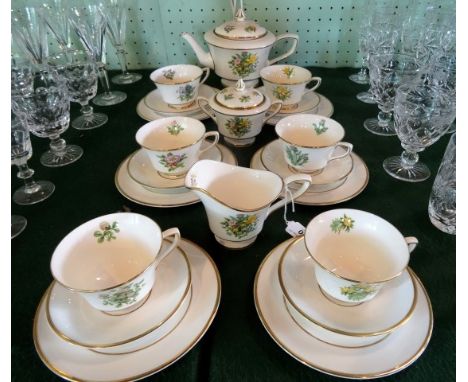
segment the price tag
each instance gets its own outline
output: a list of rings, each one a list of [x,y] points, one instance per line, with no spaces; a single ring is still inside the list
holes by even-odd
[[[301,223],[293,221],[288,221],[287,223],[286,232],[289,234],[293,237],[304,235],[306,227],[304,227]]]

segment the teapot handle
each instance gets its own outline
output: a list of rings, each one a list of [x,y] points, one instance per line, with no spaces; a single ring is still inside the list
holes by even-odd
[[[263,122],[264,123],[265,123],[270,119],[276,115],[278,113],[279,113],[282,107],[282,102],[280,101],[278,102],[276,102],[272,103],[271,107],[274,107],[274,105],[277,105],[276,110],[275,110],[269,114],[267,113],[265,113],[265,118]]]
[[[212,118],[215,123],[217,123],[217,122],[215,114],[211,108],[211,106],[209,110],[207,107],[208,106],[209,108],[209,101],[205,97],[199,96],[197,98],[197,103],[200,108],[210,117]],[[206,102],[206,105],[203,105],[200,101]]]
[[[299,37],[297,34],[290,33],[286,33],[277,36],[276,39],[275,43],[283,39],[287,39],[289,38],[293,39],[293,42],[291,47],[288,51],[281,55],[277,57],[267,61],[267,65],[271,65],[289,56],[294,53],[298,43]]]
[[[295,174],[291,175],[284,179],[285,186],[286,186],[293,182],[302,181],[302,186],[292,194],[292,198],[294,199],[302,195],[309,187],[312,183],[312,179],[310,175],[306,174]],[[270,213],[285,205],[286,203],[292,201],[285,197],[271,206],[266,216],[267,218],[270,214]]]

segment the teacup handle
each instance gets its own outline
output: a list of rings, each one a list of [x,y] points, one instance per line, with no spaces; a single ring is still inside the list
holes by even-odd
[[[322,79],[320,78],[322,77],[312,77],[309,83],[313,81],[317,81],[315,85],[311,88],[307,89],[304,91],[304,95],[310,92],[312,92],[316,90],[321,84]]]
[[[283,39],[287,39],[288,38],[293,39],[293,42],[291,47],[288,51],[281,55],[272,59],[267,61],[267,66],[271,65],[289,56],[294,53],[298,43],[299,37],[297,34],[287,33],[276,36],[276,40],[275,43]]]
[[[272,106],[277,105],[277,109],[270,113],[272,114],[267,115],[268,113],[269,112],[265,113],[265,118],[263,122],[264,123],[265,123],[270,119],[276,115],[281,110],[282,106],[282,102],[281,101],[277,102],[272,103],[271,107],[274,107]]]
[[[215,131],[209,131],[204,134],[203,139],[204,140],[209,137],[213,135],[214,139],[208,146],[203,149],[202,148],[199,152],[200,154],[208,150],[217,144],[219,140],[219,132]]]
[[[202,68],[202,71],[205,71],[206,73],[204,77],[200,82],[200,85],[204,83],[207,79],[209,76],[210,72],[210,68],[206,67]]]
[[[345,142],[339,142],[335,147],[335,148],[340,146],[346,149],[346,152],[342,154],[335,156],[332,155],[329,159],[328,161],[330,161],[342,158],[348,155],[349,155],[353,148],[353,146],[351,143]]]
[[[291,183],[298,182],[302,182],[302,186],[292,194],[292,198],[294,199],[301,196],[309,187],[312,183],[312,177],[307,174],[296,174],[288,176],[284,180],[285,186],[287,186]],[[270,213],[284,206],[288,202],[292,201],[286,197],[273,204],[270,208],[266,216],[267,218]]]
[[[409,253],[410,253],[415,249],[419,242],[417,238],[415,237],[405,237],[405,240],[408,246]]]
[[[208,116],[212,118],[215,123],[217,123],[216,117],[214,112],[211,108],[211,106],[209,110],[206,106],[210,107],[209,106],[209,101],[205,97],[199,96],[197,98],[197,103],[198,105]],[[201,101],[206,102],[206,105],[202,105]]]
[[[179,244],[181,236],[180,233],[179,229],[174,227],[166,230],[162,232],[162,241],[170,236],[173,236],[174,238],[171,243],[169,247],[165,251],[161,251],[156,257],[157,262],[156,260],[155,264],[156,266]]]

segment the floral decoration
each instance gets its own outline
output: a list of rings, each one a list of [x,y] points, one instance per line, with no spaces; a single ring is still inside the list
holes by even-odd
[[[187,158],[186,154],[175,155],[171,152],[170,152],[166,155],[158,155],[160,165],[161,164],[162,165],[170,172],[177,170],[178,168],[182,168],[186,165],[183,161]]]
[[[290,98],[292,94],[292,92],[288,87],[279,85],[280,86],[276,86],[273,90],[273,95],[278,99],[282,101],[284,101]]]
[[[294,68],[290,67],[287,66],[282,69],[282,72],[286,75],[288,79],[292,77],[294,73]]]
[[[167,127],[167,131],[168,129],[169,134],[174,135],[178,135],[180,132],[184,130],[184,126],[183,128],[176,120],[173,120]]]
[[[333,219],[331,224],[330,227],[332,231],[339,234],[341,231],[350,232],[350,230],[355,227],[354,226],[355,221],[350,217],[345,214],[344,213],[343,217]]]
[[[175,70],[172,69],[168,69],[163,71],[163,75],[166,79],[173,80],[175,74]]]
[[[325,120],[320,120],[318,124],[314,123],[313,122],[313,127],[317,135],[319,135],[326,132],[328,129],[329,128],[325,126]]]
[[[143,278],[139,282],[133,283],[128,284],[121,287],[108,293],[99,294],[99,298],[102,300],[102,304],[106,306],[111,306],[116,308],[120,308],[124,305],[128,305],[136,302],[138,295],[142,288],[145,284]]]
[[[295,146],[288,145],[290,146],[286,146],[286,153],[288,158],[292,165],[296,166],[300,166],[308,162],[308,154],[303,152],[300,150]]]
[[[115,221],[111,224],[110,224],[106,222],[102,222],[100,225],[101,230],[98,230],[94,232],[94,237],[98,238],[97,239],[97,243],[103,243],[105,240],[110,241],[117,238],[114,234],[120,232],[120,230],[117,225],[118,225],[118,221]]]
[[[349,286],[344,287],[340,287],[341,294],[346,296],[349,300],[354,301],[360,301],[364,299],[368,296],[372,294],[376,293],[376,289],[373,285],[361,283],[353,284]]]
[[[237,214],[236,216],[225,217],[221,224],[221,225],[229,236],[233,236],[240,239],[246,236],[255,230],[257,223],[257,215]]]
[[[225,124],[226,129],[232,134],[237,137],[241,137],[248,133],[250,131],[252,123],[248,118],[237,117],[233,117],[235,118],[228,119],[226,123]]]
[[[236,54],[232,56],[228,64],[234,74],[243,77],[247,76],[255,71],[256,67],[258,63],[258,59],[257,55],[249,52],[242,52]]]
[[[190,101],[195,95],[195,87],[190,84],[187,84],[187,85],[180,87],[177,89],[178,99],[182,101]]]

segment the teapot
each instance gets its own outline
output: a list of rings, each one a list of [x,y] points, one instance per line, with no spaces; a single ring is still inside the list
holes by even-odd
[[[272,172],[241,167],[211,160],[200,160],[193,165],[185,177],[185,186],[191,190],[199,197],[205,208],[210,228],[216,239],[223,246],[233,249],[242,249],[252,244],[262,229],[265,221],[271,213],[305,192],[312,182],[310,175],[304,174],[294,174],[284,179]],[[291,198],[283,198],[273,204],[275,200],[279,198],[284,188],[293,182],[302,182],[300,188],[292,193]]]
[[[271,32],[246,17],[241,0],[240,5],[236,12],[233,20],[224,23],[205,33],[204,38],[209,47],[209,52],[205,51],[189,33],[182,32],[181,37],[187,41],[195,53],[201,65],[215,70],[216,74],[222,78],[222,83],[226,86],[231,86],[240,78],[244,79],[247,86],[252,87],[256,85],[262,68],[273,64],[289,56],[295,52],[299,37],[297,34],[287,33],[276,36]],[[275,43],[284,39],[293,39],[292,45],[288,51],[272,59],[268,60],[269,52]],[[233,10],[236,8],[233,2]]]

